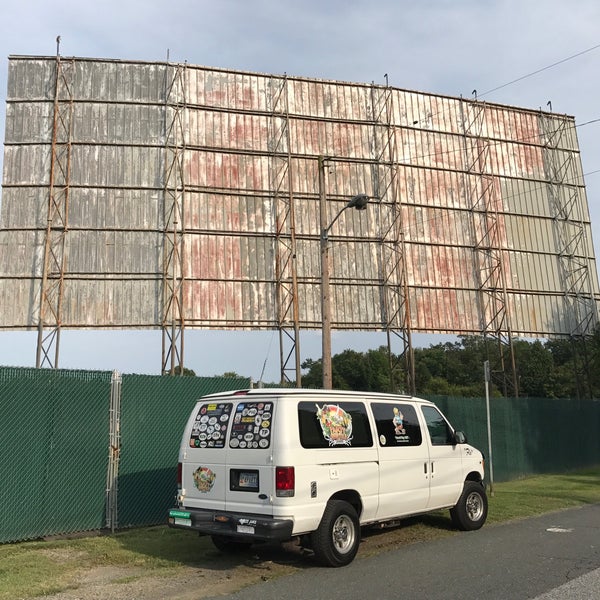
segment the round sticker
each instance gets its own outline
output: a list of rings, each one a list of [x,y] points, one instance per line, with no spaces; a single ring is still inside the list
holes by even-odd
[[[230,447],[233,448],[237,448],[239,445],[239,440],[236,438],[232,438],[230,441]]]
[[[385,445],[386,445],[386,439],[384,435],[380,435],[380,442],[382,446]]]

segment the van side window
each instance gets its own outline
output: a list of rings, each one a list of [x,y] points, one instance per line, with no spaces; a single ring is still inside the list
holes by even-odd
[[[428,406],[422,406],[422,411],[426,421],[432,445],[450,445],[454,444],[454,438],[453,431],[450,427],[445,419],[442,415],[436,408]]]
[[[358,402],[341,402],[333,404],[329,404],[322,402],[311,402],[305,401],[298,404],[298,419],[301,445],[305,448],[317,448],[372,447],[373,441],[365,405]]]
[[[419,446],[422,442],[422,435],[417,415],[413,406],[406,404],[374,403],[371,406],[375,418],[380,445],[385,446]]]

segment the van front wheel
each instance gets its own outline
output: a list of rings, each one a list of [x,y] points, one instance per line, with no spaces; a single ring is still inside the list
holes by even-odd
[[[312,535],[312,546],[318,561],[324,566],[337,567],[347,565],[353,560],[357,553],[360,541],[360,526],[357,512],[349,503],[339,500],[331,500],[327,505],[318,528]]]
[[[451,518],[454,525],[463,531],[476,530],[482,527],[487,518],[488,504],[487,496],[483,484],[473,481],[466,481],[464,485],[463,491],[456,505],[450,511]]]

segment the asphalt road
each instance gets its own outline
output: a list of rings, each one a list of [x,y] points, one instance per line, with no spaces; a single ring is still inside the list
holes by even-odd
[[[554,513],[540,517],[494,526],[487,526],[476,532],[462,533],[435,541],[412,544],[374,557],[356,560],[346,567],[335,569],[312,567],[290,576],[248,587],[237,593],[219,598],[251,600],[338,600],[392,599],[415,600],[533,599],[542,600],[600,600],[600,503]]]

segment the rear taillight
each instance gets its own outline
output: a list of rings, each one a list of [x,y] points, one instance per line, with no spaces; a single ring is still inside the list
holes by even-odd
[[[180,491],[182,487],[182,463],[178,463],[177,474],[177,486]]]
[[[293,497],[295,493],[295,474],[294,467],[283,467],[277,466],[275,469],[275,479],[276,497]]]

